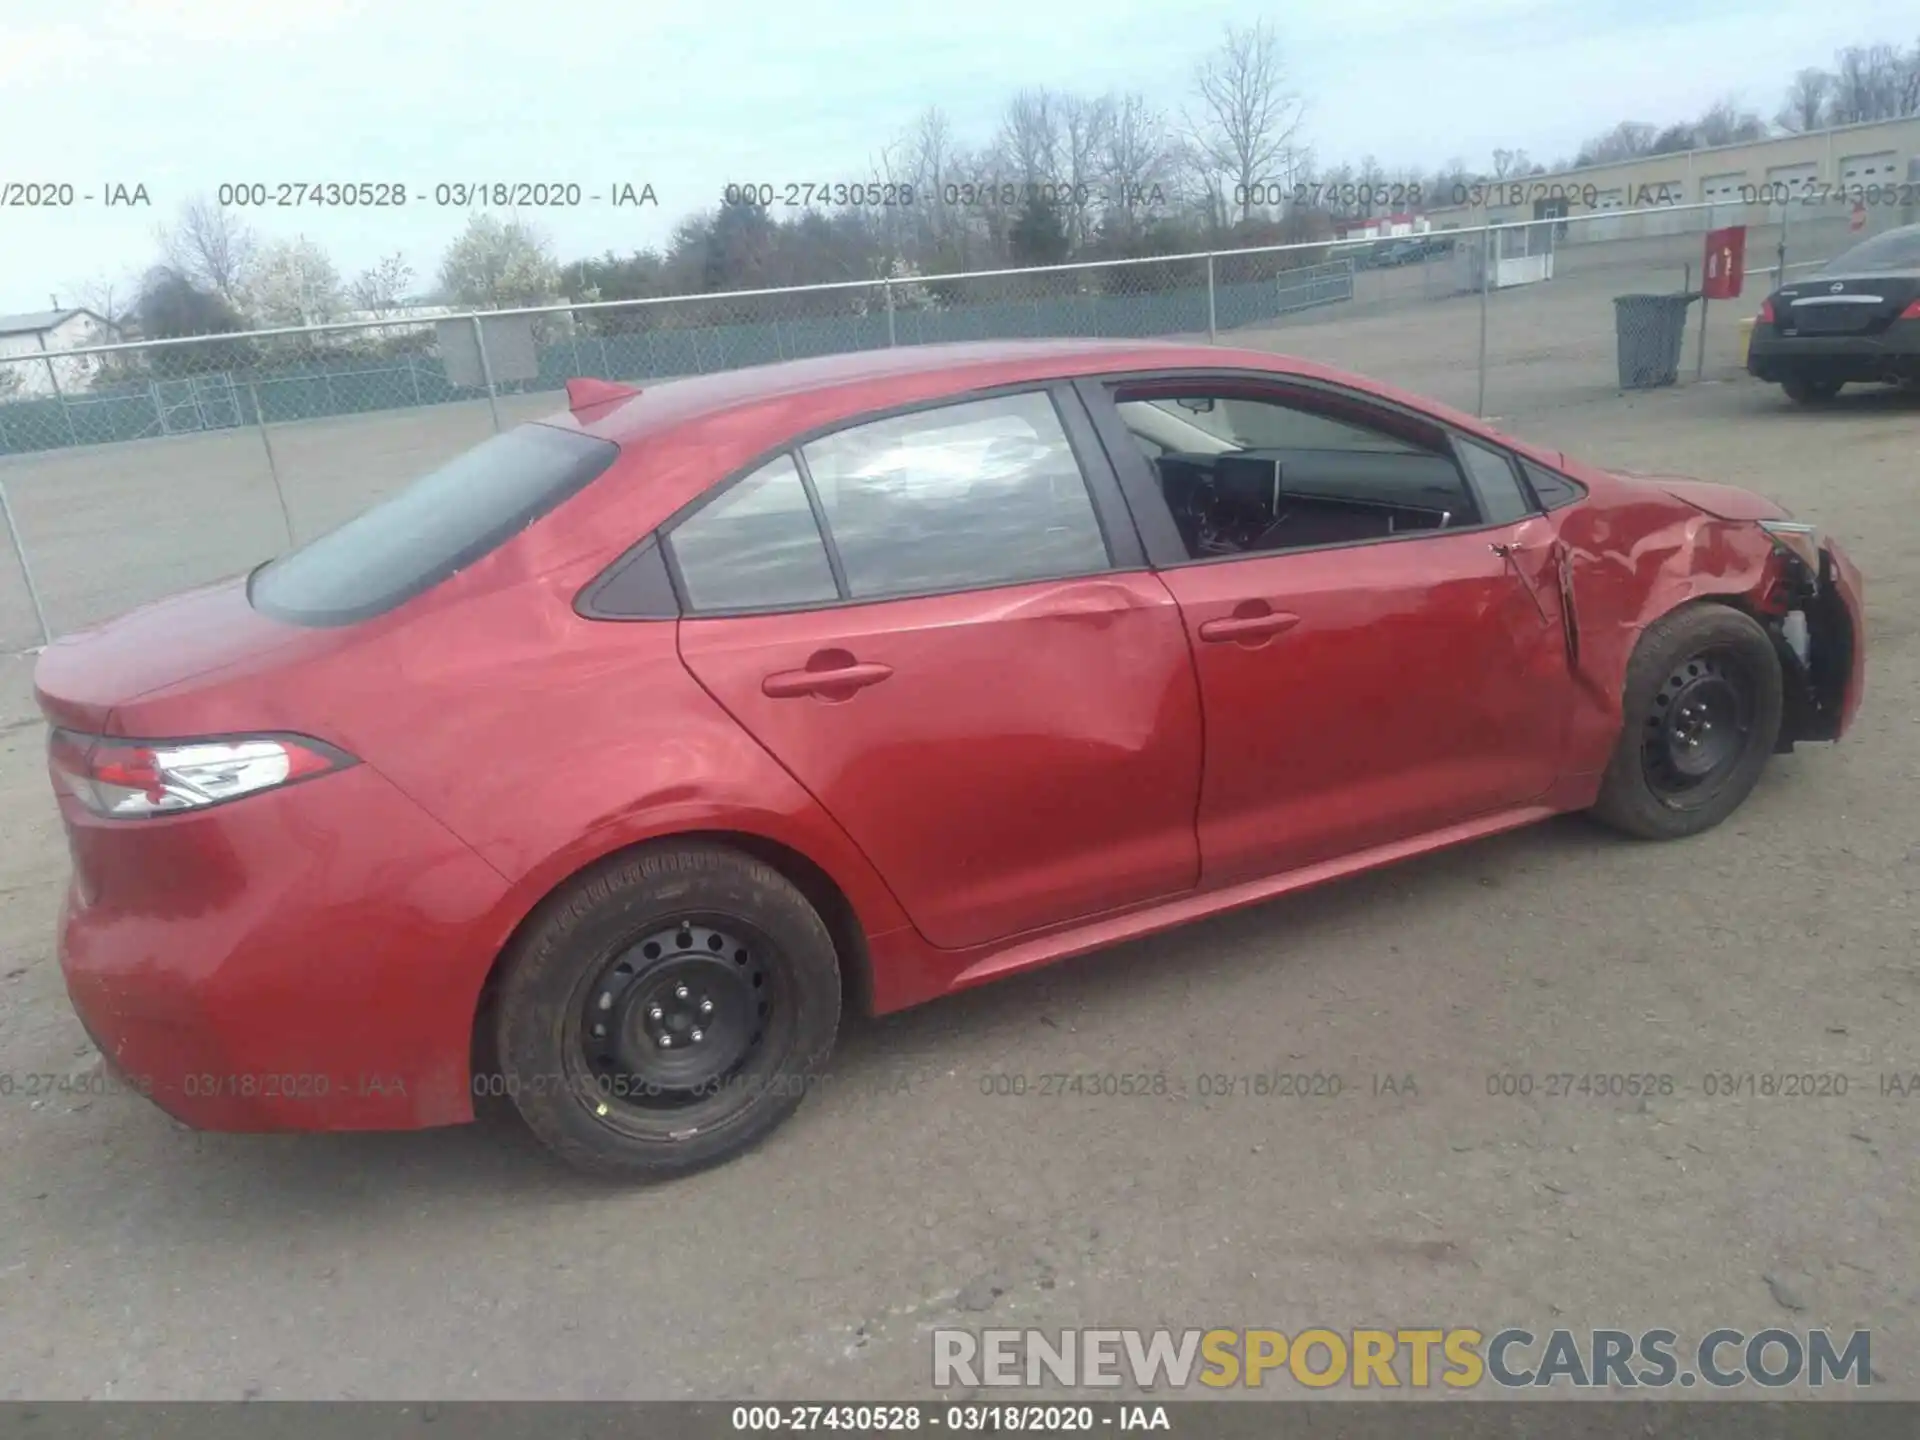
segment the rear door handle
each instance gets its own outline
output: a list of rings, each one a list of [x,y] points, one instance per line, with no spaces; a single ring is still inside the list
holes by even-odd
[[[1278,634],[1290,629],[1299,623],[1300,616],[1283,612],[1270,612],[1256,615],[1223,617],[1202,622],[1198,628],[1199,637],[1203,641],[1216,643],[1261,638]]]
[[[771,698],[790,698],[811,695],[833,696],[838,691],[849,695],[858,690],[884,681],[894,673],[891,666],[875,662],[855,663],[830,669],[785,671],[766,676],[762,683],[763,694]]]

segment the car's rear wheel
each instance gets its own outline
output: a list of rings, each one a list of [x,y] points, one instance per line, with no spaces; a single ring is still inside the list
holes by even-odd
[[[1790,399],[1799,404],[1817,404],[1832,400],[1840,391],[1844,383],[1838,380],[1798,377],[1784,380],[1781,387]]]
[[[538,1138],[563,1159],[585,1171],[625,1178],[662,1179],[729,1159],[757,1142],[794,1111],[821,1073],[838,1031],[841,991],[834,943],[819,915],[791,882],[764,863],[719,845],[678,844],[644,848],[585,873],[548,900],[514,944],[500,988],[496,1018],[500,1084]]]
[[[1645,839],[1672,839],[1699,833],[1720,823],[1747,799],[1775,746],[1782,719],[1783,678],[1772,640],[1752,617],[1718,603],[1699,603],[1667,615],[1646,629],[1630,659],[1624,691],[1622,729],[1593,813],[1612,827]]]

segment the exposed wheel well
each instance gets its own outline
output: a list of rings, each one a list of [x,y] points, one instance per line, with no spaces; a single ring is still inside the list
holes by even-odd
[[[1811,667],[1805,666],[1786,639],[1782,614],[1771,612],[1760,604],[1758,594],[1715,594],[1698,596],[1682,603],[1676,611],[1713,603],[1737,611],[1761,625],[1771,639],[1781,667],[1784,688],[1782,724],[1777,752],[1788,754],[1799,741],[1822,741],[1834,738],[1855,642],[1844,606],[1828,585],[1810,586],[1806,568],[1795,563],[1784,580],[1783,599],[1806,613],[1814,659]]]
[[[764,837],[732,831],[690,831],[657,837],[608,853],[562,878],[533,905],[494,958],[475,1005],[470,1046],[471,1065],[480,1074],[493,1066],[493,1041],[487,1021],[505,960],[519,934],[551,897],[579,875],[638,849],[687,842],[715,844],[732,848],[772,866],[797,888],[820,915],[833,940],[839,965],[845,1005],[870,1015],[872,991],[869,952],[865,935],[852,906],[836,882],[804,854]]]

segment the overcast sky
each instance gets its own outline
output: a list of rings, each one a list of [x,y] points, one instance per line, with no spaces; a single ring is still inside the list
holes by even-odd
[[[1851,43],[1915,41],[1913,0],[1616,0],[1343,0],[1327,6],[1262,0],[969,0],[964,5],[781,0],[0,0],[0,181],[66,181],[97,194],[109,182],[146,185],[152,209],[0,210],[0,312],[71,302],[88,281],[132,276],[157,256],[154,232],[189,197],[228,182],[403,180],[416,193],[444,180],[573,181],[594,192],[620,180],[654,185],[661,207],[635,211],[596,205],[535,215],[561,259],[663,242],[676,218],[714,202],[725,182],[865,179],[870,157],[930,103],[945,108],[963,144],[987,141],[1004,100],[1019,87],[1142,91],[1174,116],[1188,97],[1192,70],[1230,21],[1278,23],[1316,159],[1435,167],[1456,156],[1484,166],[1494,146],[1518,146],[1547,163],[1623,117],[1669,123],[1730,95],[1772,117],[1791,73]],[[465,214],[412,202],[401,212],[267,211],[255,219],[263,237],[306,235],[324,243],[345,277],[389,252],[403,251],[423,289]]]

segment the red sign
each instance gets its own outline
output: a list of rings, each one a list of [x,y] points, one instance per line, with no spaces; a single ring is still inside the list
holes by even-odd
[[[1702,294],[1705,299],[1731,299],[1741,294],[1744,269],[1745,226],[1732,226],[1710,231],[1705,235]]]

